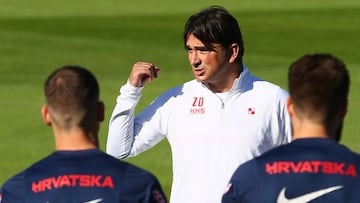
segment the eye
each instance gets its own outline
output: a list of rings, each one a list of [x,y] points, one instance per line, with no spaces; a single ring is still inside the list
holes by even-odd
[[[211,49],[204,47],[198,49],[201,54],[207,54],[212,51]]]
[[[191,48],[187,47],[186,48],[186,52],[188,53],[192,53],[193,51]]]

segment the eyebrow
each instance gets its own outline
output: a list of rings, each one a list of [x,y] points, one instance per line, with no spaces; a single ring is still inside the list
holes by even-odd
[[[193,47],[193,48],[187,45],[185,47],[186,50],[205,50],[214,51],[215,49],[214,50],[215,46],[214,48],[205,46],[206,45],[201,46],[197,46]]]
[[[199,49],[206,48],[206,46],[199,46],[191,47],[187,45],[184,47],[187,49],[197,49],[195,50]]]

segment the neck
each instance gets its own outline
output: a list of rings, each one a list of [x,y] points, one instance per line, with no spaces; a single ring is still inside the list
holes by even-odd
[[[237,64],[232,64],[226,67],[223,67],[223,73],[219,72],[215,80],[211,80],[211,79],[205,82],[205,83],[212,92],[217,93],[222,93],[230,91],[231,88],[233,87],[235,79],[239,77],[242,71],[242,66]]]
[[[296,122],[298,123],[293,122],[293,135],[292,139],[294,140],[304,138],[329,138],[328,135],[326,128],[324,125],[311,122],[312,121],[303,121],[299,122]]]
[[[85,134],[83,131],[79,130],[70,130],[72,131],[58,132],[54,132],[55,138],[55,148],[58,152],[59,150],[64,151],[64,150],[68,151],[85,150],[92,149],[96,149],[98,148],[97,143],[95,143],[88,138],[90,137],[94,137],[97,135],[93,135]]]

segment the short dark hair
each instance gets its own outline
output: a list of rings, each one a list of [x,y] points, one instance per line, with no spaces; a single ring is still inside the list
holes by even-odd
[[[49,110],[56,117],[55,121],[58,125],[64,128],[68,128],[72,125],[79,125],[85,115],[94,110],[99,101],[99,85],[94,75],[88,70],[80,66],[69,65],[59,68],[51,73],[45,82],[44,89],[46,100]]]
[[[345,65],[341,60],[329,54],[314,54],[312,55],[305,55],[300,58],[291,64],[288,75],[288,83],[289,93],[292,99],[294,106],[302,115],[312,119],[313,121],[327,125],[334,119],[336,114],[339,110],[340,106],[346,102],[349,95],[350,77]]]
[[[240,49],[239,51],[240,53],[237,59],[238,62],[242,62],[242,57],[244,53],[244,45],[242,35],[237,20],[224,8],[220,6],[211,6],[189,17],[186,23],[184,32],[183,37],[185,48],[188,37],[192,34],[205,44],[206,48],[213,49],[213,44],[216,43],[221,44],[224,48],[228,48],[232,43],[237,43]]]

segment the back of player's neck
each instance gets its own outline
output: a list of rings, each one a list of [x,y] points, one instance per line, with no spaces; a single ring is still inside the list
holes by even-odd
[[[326,127],[320,124],[313,123],[309,122],[305,123],[301,123],[300,125],[295,125],[293,129],[293,140],[297,139],[306,138],[329,138],[328,135],[326,128]]]

